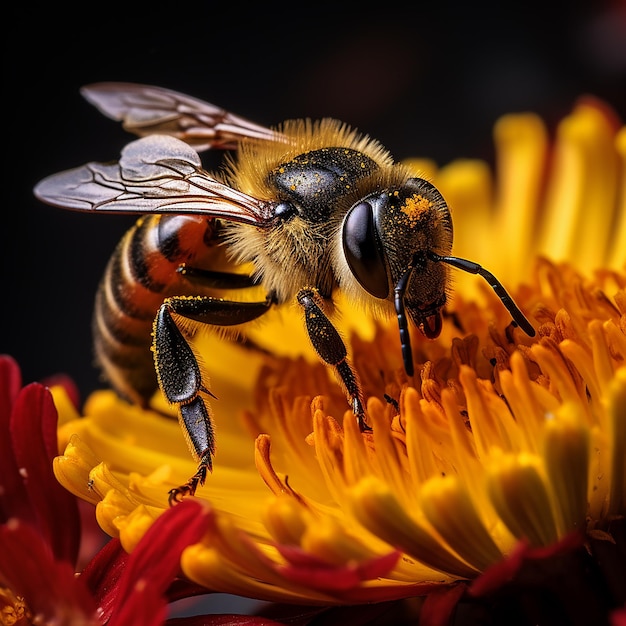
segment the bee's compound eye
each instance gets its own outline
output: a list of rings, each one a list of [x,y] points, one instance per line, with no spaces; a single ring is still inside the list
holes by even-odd
[[[376,227],[372,205],[368,202],[363,201],[354,205],[346,215],[344,219],[342,237],[344,255],[353,275],[364,289],[376,298],[385,299],[389,293],[389,282],[387,274],[384,253]]]

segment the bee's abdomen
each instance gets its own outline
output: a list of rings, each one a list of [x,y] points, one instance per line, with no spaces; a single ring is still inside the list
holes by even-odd
[[[145,405],[158,387],[151,350],[153,321],[165,297],[176,293],[183,295],[186,289],[177,271],[181,263],[188,263],[205,250],[205,245],[211,238],[211,223],[194,217],[148,215],[142,218],[128,231],[119,243],[108,264],[96,296],[93,323],[95,357],[109,383],[126,399]]]

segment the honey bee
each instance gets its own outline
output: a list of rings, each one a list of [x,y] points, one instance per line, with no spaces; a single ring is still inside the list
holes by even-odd
[[[96,296],[93,329],[96,358],[105,376],[122,397],[147,406],[158,385],[169,402],[178,408],[180,422],[198,467],[196,473],[183,485],[169,491],[170,505],[195,492],[211,471],[216,442],[209,400],[211,394],[185,328],[192,322],[223,328],[247,324],[283,303],[298,302],[310,342],[320,359],[333,369],[363,432],[368,429],[358,376],[348,359],[345,345],[333,321],[333,298],[339,291],[377,316],[397,316],[404,369],[410,377],[414,372],[409,321],[428,338],[437,338],[442,328],[442,312],[447,301],[450,266],[485,277],[523,332],[534,336],[533,327],[497,279],[478,264],[452,255],[453,228],[449,207],[436,187],[393,159],[388,151],[377,141],[334,119],[287,121],[273,129],[264,128],[210,104],[166,89],[131,83],[99,83],[82,88],[82,95],[106,115],[123,123],[125,129],[141,137],[125,146],[118,162],[89,164],[44,178],[33,190],[38,199],[55,206],[94,213],[124,213],[140,215],[113,253]],[[204,171],[198,152],[211,148],[231,149],[218,173]],[[251,287],[262,288],[265,296],[256,300],[223,298],[223,292],[238,294]]]

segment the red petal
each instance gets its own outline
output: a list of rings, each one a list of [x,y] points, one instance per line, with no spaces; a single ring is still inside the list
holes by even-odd
[[[207,530],[212,513],[209,508],[194,500],[187,500],[167,510],[152,524],[130,556],[126,566],[120,577],[115,609],[109,622],[110,626],[127,624],[123,617],[133,606],[137,606],[137,614],[142,616],[143,608],[138,604],[145,604],[146,598],[161,598],[165,606],[165,594],[168,587],[180,570],[180,555],[186,547],[199,541]],[[160,611],[160,606],[155,606],[155,612]]]
[[[13,404],[22,386],[20,369],[16,361],[11,357],[7,355],[0,355],[0,423],[6,421],[8,425],[9,418]]]
[[[80,395],[77,385],[71,377],[65,374],[58,374],[47,378],[42,381],[43,385],[50,387],[55,386],[59,386],[63,388],[67,394],[74,407],[78,410],[81,406]]]
[[[288,566],[281,568],[281,573],[285,578],[310,588],[338,592],[357,587],[362,580],[353,569],[347,567],[341,568],[324,567],[326,568],[301,567],[296,568]]]
[[[459,583],[454,585],[441,588],[428,594],[422,607],[419,620],[420,624],[426,624],[434,626],[446,626],[451,623],[451,619],[458,603],[466,591],[466,583]]]
[[[399,552],[394,552],[359,563],[343,566],[333,566],[298,548],[291,546],[277,546],[280,553],[289,561],[289,565],[279,567],[281,575],[313,588],[332,591],[345,590],[357,587],[365,580],[369,580],[387,575],[397,562],[400,556]]]
[[[11,419],[13,408],[21,387],[21,377],[19,368],[14,360],[7,356],[0,356],[0,523],[6,523],[10,518],[15,517],[29,523],[36,524],[36,516],[24,494],[23,482],[12,446],[11,427]]]
[[[395,551],[380,557],[374,558],[359,564],[358,569],[360,573],[362,580],[368,580],[386,576],[396,565],[401,555],[400,551]]]
[[[489,568],[480,576],[472,582],[468,590],[469,595],[473,597],[483,596],[493,592],[512,580],[519,572],[525,561],[548,559],[554,556],[574,550],[582,545],[584,541],[584,536],[576,531],[567,535],[562,539],[547,547],[530,547],[527,542],[519,542],[509,556]]]
[[[306,586],[329,593],[347,602],[361,603],[360,602],[376,603],[424,595],[440,588],[440,583],[422,583],[373,587],[364,587],[361,582],[386,576],[395,565],[400,555],[395,551],[359,564],[341,567],[335,567],[295,546],[277,545],[277,549],[290,564],[276,567],[277,571],[283,576]]]
[[[528,544],[524,542],[519,542],[507,557],[490,567],[480,576],[473,581],[468,590],[469,595],[475,597],[483,596],[493,592],[512,580],[521,567],[525,555],[528,550]]]
[[[34,527],[15,519],[0,527],[0,565],[1,579],[15,594],[23,597],[33,614],[41,617],[41,623],[60,623],[68,614],[83,615],[86,623],[95,615],[96,605],[83,582],[75,576],[73,563],[56,560],[45,541]]]
[[[110,538],[101,528],[98,524],[95,512],[95,508],[93,504],[82,500],[77,501],[81,529],[80,546],[79,552],[76,564],[76,571],[82,571],[102,547],[108,542]]]
[[[296,546],[283,544],[278,544],[276,547],[280,554],[292,565],[297,567],[314,568],[326,568],[330,567],[327,562],[309,552],[305,551],[301,548]]]
[[[126,602],[122,600],[117,606],[113,618],[108,623],[109,626],[116,624],[120,626],[161,626],[164,624],[168,614],[168,605],[166,601],[156,588],[149,583],[149,578],[144,577],[136,582],[133,590],[132,601]]]
[[[612,612],[610,616],[610,622],[611,626],[626,626],[626,606],[625,608],[618,609]]]
[[[90,590],[102,612],[103,622],[107,622],[116,605],[118,593],[118,582],[126,567],[129,556],[122,548],[119,539],[111,539],[94,557],[85,568],[80,577]]]
[[[80,524],[77,503],[75,497],[63,488],[55,478],[52,467],[54,457],[58,454],[56,429],[57,425],[57,412],[49,389],[38,383],[32,383],[24,388],[19,394],[14,405],[11,420],[11,436],[16,462],[22,476],[24,493],[27,497],[36,516],[38,526],[50,544],[56,557],[75,564],[79,548],[80,534]]]

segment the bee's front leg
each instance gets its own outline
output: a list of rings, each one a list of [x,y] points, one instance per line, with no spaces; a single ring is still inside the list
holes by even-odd
[[[318,302],[321,296],[313,289],[307,288],[299,291],[296,299],[305,312],[305,322],[309,338],[315,350],[320,358],[334,369],[348,397],[350,404],[357,419],[361,431],[372,430],[365,422],[365,413],[360,385],[357,375],[347,360],[347,351],[344,343],[339,333],[322,309]]]
[[[204,484],[207,474],[212,471],[212,461],[215,451],[215,438],[213,421],[209,407],[203,396],[214,396],[203,382],[201,368],[187,338],[179,328],[172,314],[177,314],[200,323],[221,326],[242,324],[257,318],[272,306],[272,299],[261,302],[238,302],[203,296],[180,296],[166,299],[159,309],[154,323],[152,348],[159,386],[169,402],[178,406],[180,423],[186,434],[192,454],[199,462],[197,471],[185,484],[170,491],[169,496],[170,504],[180,501],[185,495],[194,495],[198,484]]]

